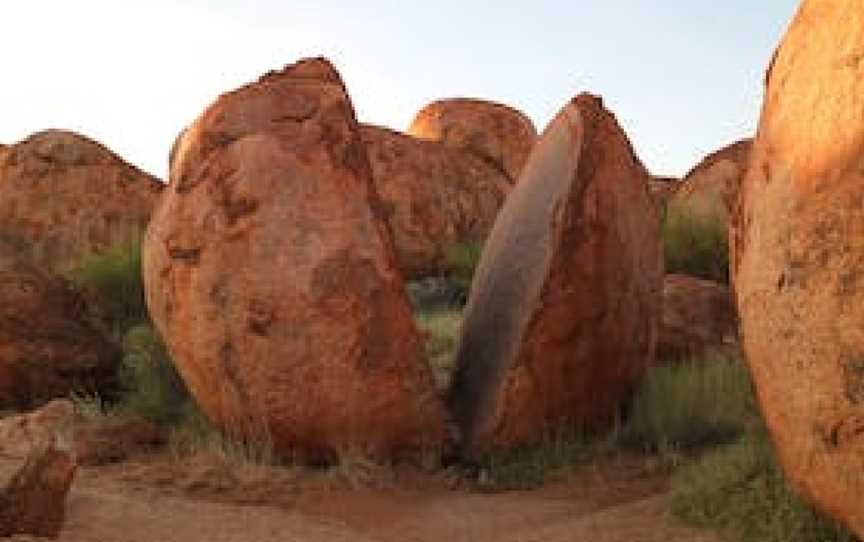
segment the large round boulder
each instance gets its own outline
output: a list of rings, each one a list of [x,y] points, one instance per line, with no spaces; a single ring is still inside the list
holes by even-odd
[[[106,398],[117,389],[116,368],[120,352],[85,297],[66,280],[48,272],[29,258],[27,244],[0,237],[0,408],[24,408],[37,405],[51,398],[65,396],[73,391],[99,393]]]
[[[302,460],[327,462],[348,451],[380,458],[439,443],[443,433],[443,409],[415,327],[396,260],[350,100],[337,72],[322,58],[302,61],[220,97],[187,130],[176,146],[169,187],[150,224],[143,251],[146,294],[152,317],[193,396],[210,419],[229,433],[246,438],[269,438],[279,452]]]
[[[612,418],[653,360],[659,317],[662,281],[658,216],[648,191],[649,174],[639,161],[613,115],[605,110],[600,99],[583,93],[566,105],[546,128],[495,223],[475,273],[458,348],[449,401],[462,453],[471,456],[489,447],[510,447],[539,440],[555,431],[602,423]]]
[[[685,212],[694,217],[703,221],[716,221],[721,228],[727,228],[737,197],[738,190],[742,179],[746,172],[753,139],[743,139],[727,146],[707,156],[688,173],[681,182],[680,186],[670,198],[669,206],[679,212]]]
[[[739,356],[739,349],[737,337],[737,317],[731,294],[727,286],[716,282],[681,274],[669,274],[664,277],[663,291],[662,314],[656,358],[658,362],[689,361],[697,361],[713,358],[733,358]]]
[[[524,114],[508,106],[488,101],[464,98],[438,100],[426,106],[418,112],[408,130],[409,134],[419,138],[440,141],[449,146],[466,150],[480,157],[503,173],[512,183],[517,180],[537,138],[537,133],[532,121]]]
[[[453,250],[464,244],[483,243],[511,187],[505,175],[475,155],[432,141],[423,140],[375,126],[363,125],[359,130],[372,168],[375,187],[384,206],[393,235],[399,265],[406,277],[414,279],[445,274],[451,270]]]
[[[864,216],[862,212],[864,139],[864,65],[861,61],[864,38],[864,14],[855,0],[804,1],[777,51],[767,76],[767,87],[751,164],[741,189],[738,214],[734,223],[735,253],[735,288],[745,351],[766,422],[787,477],[803,495],[860,536],[864,536],[864,300]]]
[[[77,266],[82,258],[119,244],[136,243],[142,238],[152,210],[164,185],[157,179],[128,164],[100,144],[72,132],[57,130],[47,130],[33,135],[0,153],[0,231],[27,240],[30,246],[29,250],[38,263],[58,271],[66,271]]]

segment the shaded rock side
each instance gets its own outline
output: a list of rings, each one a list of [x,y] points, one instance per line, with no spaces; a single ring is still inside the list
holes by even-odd
[[[508,106],[488,101],[464,98],[437,100],[419,111],[408,130],[409,134],[419,138],[442,142],[449,146],[466,150],[482,158],[505,175],[511,183],[517,180],[537,138],[537,132],[531,120],[524,114]]]
[[[66,280],[45,270],[29,259],[28,244],[0,237],[0,408],[33,406],[52,398],[66,396],[73,390],[97,393],[108,399],[117,389],[116,367],[121,354],[106,328],[92,308],[94,304]]]
[[[767,75],[767,87],[751,164],[742,186],[732,234],[735,244],[735,290],[741,323],[743,345],[758,394],[758,398],[783,469],[794,487],[820,508],[864,538],[864,327],[864,280],[864,214],[861,210],[864,173],[860,166],[864,148],[864,66],[861,62],[864,39],[864,12],[857,1],[804,1],[779,47]]]
[[[565,106],[543,133],[494,226],[474,278],[457,353],[457,366],[448,402],[464,453],[470,455],[488,447],[510,447],[542,439],[548,432],[601,423],[611,418],[653,360],[660,309],[662,278],[658,217],[648,191],[649,174],[637,159],[624,133],[598,97],[582,94]]]
[[[710,358],[719,357],[729,358],[737,356],[739,352],[737,336],[737,317],[730,290],[724,285],[711,281],[680,274],[669,274],[664,277],[662,314],[656,358],[658,362],[679,361],[699,361]]]
[[[77,463],[71,450],[73,441],[74,407],[69,400],[55,400],[35,411],[8,417],[0,417],[0,457],[23,461],[22,466],[8,473],[4,469],[0,478],[0,536],[6,537],[18,534],[55,538],[61,531],[65,517],[65,501],[77,468]]]
[[[329,461],[346,451],[386,458],[421,446],[438,444],[443,435],[443,412],[414,324],[381,205],[373,188],[371,172],[350,101],[338,74],[325,59],[303,60],[221,97],[189,127],[176,145],[169,187],[149,227],[143,253],[146,294],[153,319],[192,394],[209,418],[229,432],[249,438],[271,438],[278,452],[306,461]]]
[[[460,244],[481,243],[485,240],[511,187],[506,177],[476,156],[433,141],[426,141],[379,127],[364,125],[359,129],[372,168],[375,187],[385,210],[393,236],[399,265],[406,278],[414,279],[445,274],[450,270],[450,252]]]
[[[140,241],[163,186],[159,180],[126,163],[102,145],[72,132],[57,130],[47,130],[33,135],[0,153],[0,231],[27,241],[34,261],[55,271],[67,271],[76,266],[84,256],[98,252],[117,244]]]

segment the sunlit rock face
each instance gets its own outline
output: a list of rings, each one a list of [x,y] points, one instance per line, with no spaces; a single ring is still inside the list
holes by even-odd
[[[151,222],[144,245],[144,275],[148,304],[154,321],[192,394],[208,417],[227,432],[247,438],[268,438],[283,455],[312,462],[333,461],[346,452],[387,459],[428,446],[438,446],[443,436],[443,411],[414,323],[393,247],[349,97],[336,70],[324,59],[310,59],[263,76],[260,80],[219,97],[186,131],[175,147],[169,187]]]
[[[660,310],[662,279],[658,213],[648,191],[649,174],[637,158],[613,115],[605,110],[599,98],[582,94],[566,105],[544,131],[497,219],[485,247],[472,286],[456,357],[457,365],[448,399],[462,453],[471,457],[489,448],[507,448],[538,441],[551,433],[609,422],[653,360]]]
[[[409,134],[419,138],[443,142],[449,146],[466,150],[483,159],[507,176],[511,183],[516,182],[537,138],[537,133],[532,121],[522,113],[508,106],[488,101],[464,98],[437,100],[418,112],[408,130]]]
[[[753,376],[762,410],[787,477],[804,496],[859,535],[864,536],[864,317],[864,211],[864,170],[861,166],[864,149],[864,14],[860,2],[849,0],[805,0],[781,44],[768,71],[766,93],[750,166],[740,191],[739,212],[733,223],[735,286],[746,357]]]
[[[57,271],[66,271],[75,267],[88,255],[101,252],[118,244],[137,243],[142,237],[152,211],[163,189],[163,183],[125,162],[102,145],[72,132],[57,130],[50,130],[35,134],[20,142],[0,150],[0,230],[4,235],[18,237],[30,245],[28,250],[36,262]]]

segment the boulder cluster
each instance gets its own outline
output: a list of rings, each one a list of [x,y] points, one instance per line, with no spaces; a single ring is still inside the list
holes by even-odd
[[[527,116],[502,104],[466,99],[439,100],[420,110],[406,134],[357,121],[347,88],[335,68],[323,57],[302,60],[220,96],[178,136],[170,153],[166,184],[133,167],[96,142],[66,131],[44,131],[0,150],[0,410],[24,410],[83,389],[109,397],[115,389],[120,348],[97,299],[70,278],[82,261],[120,244],[140,247],[148,313],[193,399],[213,424],[237,439],[269,438],[278,453],[303,461],[328,464],[347,452],[389,461],[424,450],[451,451],[470,461],[488,451],[534,443],[556,432],[598,426],[615,418],[652,364],[715,357],[746,357],[770,434],[789,479],[805,497],[859,535],[864,535],[864,285],[864,217],[862,206],[864,119],[862,52],[864,18],[853,0],[805,0],[770,64],[758,133],[710,154],[681,180],[652,176],[639,160],[618,121],[597,96],[581,93],[566,103],[539,136]],[[61,400],[30,416],[0,419],[0,449],[23,444],[20,468],[0,485],[0,536],[21,532],[54,537],[62,524],[63,502],[78,463],[65,431],[49,421],[45,433],[21,433],[44,414],[71,409]],[[464,244],[482,245],[456,348],[454,373],[443,393],[437,388],[406,292],[406,281],[435,278],[454,271],[450,250]],[[714,225],[728,243],[729,285],[664,270],[664,230],[675,215]]]

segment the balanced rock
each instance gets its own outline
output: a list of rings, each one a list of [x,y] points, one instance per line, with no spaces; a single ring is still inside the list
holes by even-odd
[[[30,260],[26,243],[0,238],[0,407],[28,407],[54,397],[66,396],[73,390],[97,392],[107,397],[116,386],[116,364],[120,355],[119,348],[112,342],[108,331],[90,308],[92,304],[66,280],[50,273]]]
[[[372,169],[375,187],[385,208],[395,244],[399,265],[406,278],[419,278],[447,274],[452,249],[466,243],[483,243],[511,187],[505,175],[474,155],[433,141],[426,141],[379,127],[365,125],[359,129]]]
[[[471,456],[488,447],[510,447],[539,440],[551,431],[597,424],[612,418],[653,360],[660,309],[662,278],[658,216],[648,191],[649,174],[638,160],[613,115],[604,109],[600,99],[583,93],[565,106],[542,134],[520,178],[503,207],[486,244],[473,283],[457,352],[456,369],[448,400],[462,453]]]
[[[766,422],[787,477],[801,493],[860,537],[864,537],[864,291],[864,214],[862,208],[864,138],[862,134],[864,71],[861,48],[864,43],[864,18],[859,1],[805,1],[782,41],[767,76],[767,87],[750,169],[742,185],[734,230],[736,257],[735,289],[741,322],[743,345]]]
[[[211,420],[229,432],[247,438],[267,437],[279,452],[310,461],[330,461],[346,450],[381,458],[439,442],[443,436],[443,410],[413,320],[387,226],[373,184],[372,175],[348,95],[337,72],[325,59],[305,60],[220,97],[186,131],[176,146],[169,187],[151,222],[143,249],[145,286],[152,317],[193,396]]]
[[[537,138],[537,133],[532,121],[522,113],[508,106],[483,100],[461,98],[440,100],[427,105],[416,115],[408,131],[411,136],[442,142],[449,146],[464,149],[482,158],[505,174],[512,183],[517,180]]]
[[[35,134],[0,153],[0,229],[6,234],[22,238],[31,245],[30,251],[37,262],[57,271],[66,271],[76,266],[84,256],[101,251],[113,245],[136,242],[141,239],[152,209],[163,187],[159,180],[126,163],[103,146],[82,136],[66,131],[50,130]]]
[[[726,285],[682,274],[667,274],[664,279],[663,291],[662,314],[656,358],[659,362],[680,361],[694,361],[716,357],[730,358],[738,355],[737,326],[737,318],[730,291]]]
[[[735,204],[740,183],[747,170],[750,151],[752,147],[752,139],[744,139],[729,145],[707,156],[685,176],[669,202],[671,207],[706,221],[715,221],[723,228],[727,227]]]

